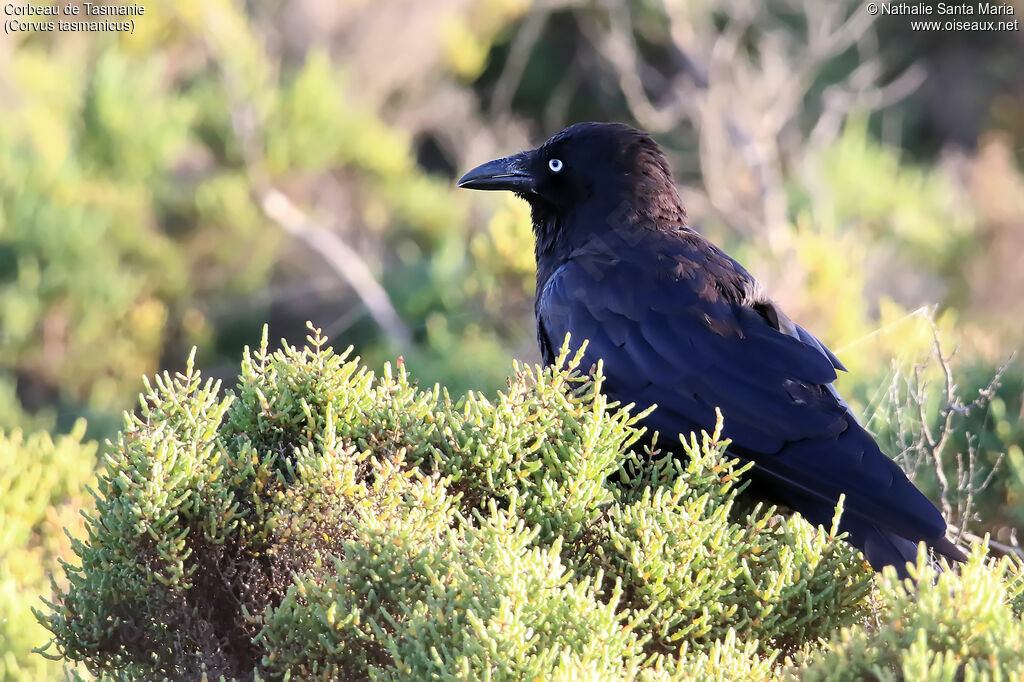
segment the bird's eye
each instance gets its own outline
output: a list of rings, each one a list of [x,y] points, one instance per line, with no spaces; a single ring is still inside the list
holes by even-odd
[[[553,158],[548,161],[548,166],[551,172],[555,173],[559,173],[563,169],[564,165],[561,159]]]

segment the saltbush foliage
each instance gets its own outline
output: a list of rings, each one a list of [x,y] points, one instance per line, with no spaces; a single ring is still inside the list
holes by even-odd
[[[507,389],[492,400],[474,392],[455,402],[439,387],[424,391],[411,383],[402,360],[376,376],[346,352],[337,355],[314,328],[306,346],[269,350],[267,340],[244,358],[236,390],[221,394],[217,383],[203,380],[191,359],[182,374],[156,376],[110,450],[95,489],[95,507],[54,601],[36,614],[54,636],[44,655],[82,664],[93,674],[108,679],[486,679],[773,679],[782,674],[819,679],[842,669],[885,678],[925,669],[937,680],[968,670],[975,680],[1009,671],[1024,631],[1019,566],[1005,560],[992,568],[978,551],[963,572],[932,573],[922,556],[915,583],[874,576],[860,556],[830,529],[818,529],[743,498],[741,469],[716,433],[687,436],[668,452],[636,425],[638,416],[602,396],[600,368],[585,376],[565,351],[557,368],[516,367]]]
[[[94,473],[96,444],[82,441],[86,425],[79,420],[69,434],[54,437],[44,432],[27,435],[18,430],[0,434],[0,580],[0,682],[54,678],[60,674],[60,667],[32,653],[32,648],[44,644],[49,634],[33,617],[32,608],[38,605],[39,595],[51,596],[50,575],[59,570],[59,560],[71,558],[70,541],[65,532],[79,533],[81,522],[80,511],[88,505],[86,487]]]
[[[1014,680],[1024,678],[1024,630],[1020,613],[1024,603],[1024,577],[1019,561],[1006,558],[986,566],[980,545],[960,573],[939,573],[922,558],[913,574],[916,589],[910,592],[894,579],[894,573],[887,567],[887,580],[881,581],[879,621],[877,627],[845,628],[834,636],[828,650],[818,654],[808,668],[800,670],[799,678],[806,680]]]

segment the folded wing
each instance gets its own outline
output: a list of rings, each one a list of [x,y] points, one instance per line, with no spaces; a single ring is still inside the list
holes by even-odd
[[[828,523],[839,495],[846,494],[846,524],[854,543],[866,551],[875,548],[871,563],[895,563],[916,550],[915,543],[923,539],[948,554],[958,551],[944,540],[945,524],[939,512],[907,479],[856,420],[831,386],[841,364],[823,344],[799,326],[783,331],[768,310],[730,298],[706,280],[709,274],[684,268],[652,270],[650,263],[629,263],[628,255],[616,254],[613,268],[580,259],[567,261],[547,282],[537,302],[542,348],[558,348],[570,331],[574,348],[588,340],[584,363],[604,362],[605,390],[612,399],[641,408],[658,405],[645,424],[666,436],[714,427],[716,405],[724,415],[725,435],[734,441],[729,452],[754,463],[754,474],[773,494],[774,499],[799,511],[813,523]]]

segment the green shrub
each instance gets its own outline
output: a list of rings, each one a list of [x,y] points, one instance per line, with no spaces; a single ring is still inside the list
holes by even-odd
[[[61,559],[71,558],[70,541],[64,530],[80,536],[82,522],[80,511],[87,506],[88,498],[85,487],[92,477],[95,464],[96,443],[82,443],[85,427],[84,422],[78,422],[70,434],[55,438],[44,432],[26,436],[20,431],[0,432],[0,586],[0,681],[58,679],[62,667],[31,653],[32,648],[44,644],[48,633],[33,619],[32,608],[38,605],[39,595],[51,596],[49,576],[59,569]]]
[[[1024,576],[1021,563],[1008,557],[987,566],[980,545],[960,572],[937,573],[922,556],[914,573],[915,589],[908,591],[891,570],[886,568],[886,579],[881,581],[879,622],[877,627],[845,628],[833,637],[829,647],[811,656],[808,666],[793,676],[805,680],[980,680],[1021,679],[1024,674],[1024,622],[1020,617],[1024,604]]]
[[[96,489],[96,507],[56,600],[38,616],[54,635],[46,655],[82,663],[94,674],[114,679],[198,678],[323,679],[772,679],[784,672],[818,674],[834,657],[884,655],[846,644],[850,637],[882,637],[886,627],[899,634],[912,604],[945,589],[952,603],[988,604],[990,608],[947,609],[939,600],[915,616],[917,622],[959,634],[986,627],[1010,643],[1023,631],[1009,604],[1021,587],[1005,578],[1007,563],[990,570],[977,552],[962,579],[951,573],[938,578],[921,567],[917,595],[888,580],[878,583],[860,556],[831,532],[739,498],[741,470],[723,455],[728,445],[713,434],[692,435],[678,446],[685,459],[665,453],[637,427],[637,416],[608,403],[600,391],[600,368],[589,378],[564,354],[559,368],[516,368],[506,390],[492,400],[473,393],[454,403],[441,388],[423,391],[410,383],[403,362],[377,376],[347,354],[336,354],[316,329],[303,349],[286,345],[271,354],[266,340],[244,359],[237,388],[222,398],[215,383],[203,381],[190,360],[183,374],[158,376],[112,446]],[[920,645],[940,656],[964,656],[953,637],[935,637]],[[1009,665],[1009,649],[988,639],[989,669]],[[900,666],[892,651],[877,666]]]

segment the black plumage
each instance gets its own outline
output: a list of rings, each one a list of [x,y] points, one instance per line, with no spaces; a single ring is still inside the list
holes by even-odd
[[[460,188],[513,190],[530,204],[536,238],[538,339],[545,362],[551,363],[568,332],[576,349],[587,338],[585,366],[603,359],[608,397],[642,409],[657,405],[644,424],[667,436],[714,427],[716,406],[722,411],[731,454],[754,463],[751,474],[757,492],[770,501],[793,508],[814,524],[829,525],[840,494],[847,496],[841,528],[876,568],[892,564],[905,575],[905,561],[914,561],[919,540],[951,559],[962,560],[964,554],[945,538],[946,524],[936,508],[879,449],[832,386],[843,365],[818,339],[791,321],[741,265],[687,225],[685,213],[662,151],[647,134],[620,124],[582,123],[566,128],[538,148],[484,164],[459,180]]]

